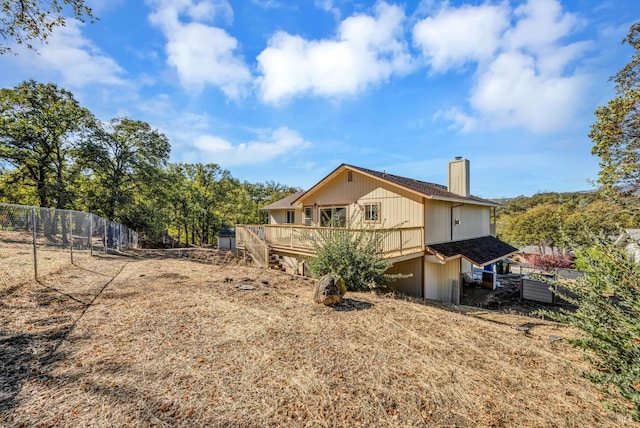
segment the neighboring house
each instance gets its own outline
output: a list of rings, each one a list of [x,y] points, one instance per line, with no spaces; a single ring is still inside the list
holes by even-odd
[[[565,251],[557,247],[544,246],[538,245],[529,245],[520,248],[520,252],[519,257],[521,262],[525,264],[531,264],[531,256],[544,255],[560,255],[565,253]]]
[[[633,259],[635,263],[640,263],[640,229],[625,229],[623,233],[615,240],[615,244],[621,247],[625,248],[625,251],[630,254]]]
[[[313,256],[313,250],[299,238],[303,231],[327,227],[332,218],[342,225],[357,212],[364,223],[377,228],[394,228],[385,242],[383,255],[395,262],[389,273],[411,273],[412,277],[396,281],[391,286],[408,295],[447,302],[459,302],[462,272],[472,272],[473,266],[482,267],[515,253],[517,249],[495,238],[495,209],[499,204],[470,194],[469,160],[457,158],[449,163],[449,186],[444,186],[394,175],[346,164],[342,164],[306,192],[300,192],[263,208],[269,212],[269,225],[255,226],[237,226],[243,236],[238,238],[238,247],[245,246],[262,264],[275,253],[286,266],[299,269],[304,259]]]
[[[236,250],[236,239],[235,228],[231,227],[222,227],[219,231],[217,235],[218,241],[218,249],[232,250]]]

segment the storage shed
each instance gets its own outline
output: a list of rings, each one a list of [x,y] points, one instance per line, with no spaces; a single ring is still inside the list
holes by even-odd
[[[217,235],[218,241],[218,248],[226,250],[236,250],[236,236],[234,227],[222,227]]]

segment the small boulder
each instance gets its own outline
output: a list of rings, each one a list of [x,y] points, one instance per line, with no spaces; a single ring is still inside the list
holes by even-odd
[[[317,303],[327,305],[333,305],[339,302],[346,292],[346,287],[343,279],[332,275],[324,275],[318,282],[315,289],[314,300]]]

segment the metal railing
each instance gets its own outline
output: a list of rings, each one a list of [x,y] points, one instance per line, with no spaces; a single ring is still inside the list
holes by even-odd
[[[7,204],[0,204],[0,285],[7,287],[53,272],[83,257],[115,250],[124,250],[138,247],[138,233],[121,224],[113,222],[94,214],[76,211]]]

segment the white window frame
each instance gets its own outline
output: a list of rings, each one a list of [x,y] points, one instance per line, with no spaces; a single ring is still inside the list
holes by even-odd
[[[381,223],[381,217],[380,213],[381,209],[381,205],[378,201],[374,203],[370,203],[364,204],[364,210],[363,221],[367,223]]]
[[[346,227],[347,217],[348,213],[347,206],[332,206],[330,207],[321,207],[319,210],[319,215],[320,219],[319,220],[321,227],[328,227],[327,217],[329,221],[334,218],[339,210],[344,210],[344,217],[341,217],[344,223],[343,224],[339,224],[335,227]],[[328,210],[330,213],[330,217],[327,216],[326,213]]]
[[[313,220],[313,207],[309,206],[303,208],[303,219],[304,223],[306,226],[310,226],[312,224]]]
[[[286,224],[295,224],[295,210],[287,210],[285,215],[286,215],[285,221],[286,219]]]

